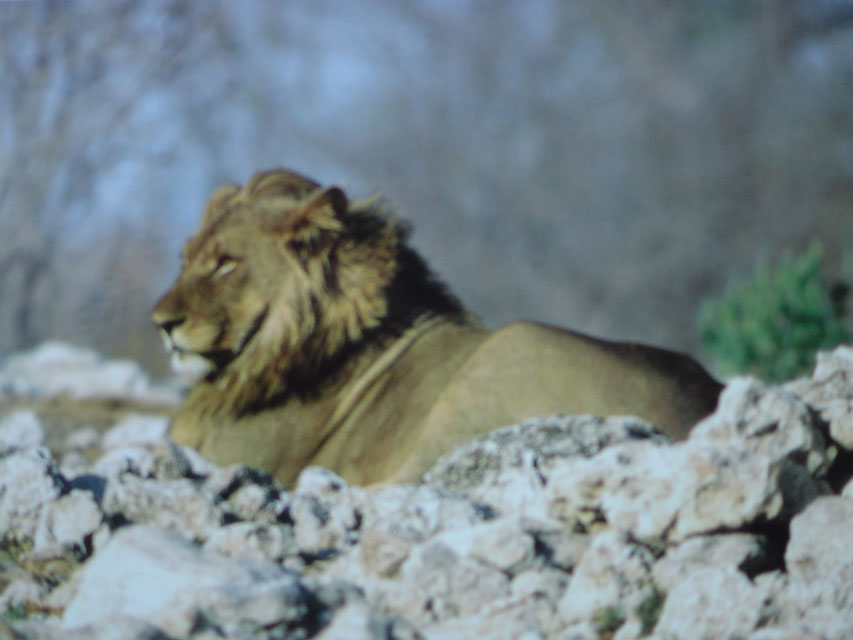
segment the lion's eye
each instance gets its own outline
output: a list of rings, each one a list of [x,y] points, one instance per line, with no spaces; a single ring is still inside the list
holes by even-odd
[[[213,273],[216,277],[221,277],[228,274],[236,268],[237,264],[237,260],[227,255],[224,255],[219,257]]]

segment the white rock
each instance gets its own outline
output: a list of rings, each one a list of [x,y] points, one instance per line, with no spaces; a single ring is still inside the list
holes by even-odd
[[[150,524],[181,533],[194,540],[203,541],[208,539],[213,532],[221,526],[223,519],[223,512],[210,495],[188,479],[162,481],[140,478],[129,473],[108,480],[102,504],[103,511],[110,516],[119,515],[131,522]]]
[[[147,622],[131,615],[117,614],[95,624],[79,627],[72,630],[63,629],[60,623],[49,618],[41,623],[24,626],[20,626],[24,638],[31,640],[163,640],[164,636],[162,632]],[[46,633],[46,635],[30,635],[39,632]],[[193,638],[204,638],[205,636],[194,635]]]
[[[186,448],[175,445],[171,440],[164,440],[154,444],[129,446],[121,446],[110,450],[98,459],[92,469],[93,473],[109,478],[116,477],[125,474],[132,474],[141,477],[153,477],[166,480],[184,478],[195,474],[196,463]]]
[[[68,494],[62,496],[46,505],[42,510],[39,524],[34,537],[34,552],[38,554],[41,550],[57,546],[75,546],[81,549],[85,547],[85,538],[96,531],[101,525],[103,515],[90,492],[74,489]]]
[[[44,441],[44,430],[36,413],[30,410],[16,410],[0,418],[0,450],[11,448],[24,448],[40,446]]]
[[[770,385],[752,377],[733,378],[720,395],[717,411],[695,426],[689,436],[690,441],[703,440],[713,442],[736,442],[752,453],[766,455],[774,460],[795,457],[804,460],[807,470],[813,474],[824,473],[834,457],[834,451],[828,449],[825,438],[815,424],[808,406],[797,396],[781,387]]]
[[[291,502],[283,496],[283,492],[279,492],[269,486],[265,486],[254,484],[247,484],[234,491],[223,504],[223,508],[244,520],[251,520],[257,522],[266,522],[271,524],[277,522]]]
[[[180,403],[180,393],[171,386],[153,384],[138,364],[129,360],[107,360],[94,351],[58,342],[46,342],[30,351],[11,355],[0,369],[0,391],[6,391],[15,395],[55,396],[66,395],[75,398],[104,397],[131,397],[144,401],[168,404]]]
[[[215,529],[202,548],[232,557],[279,562],[288,556],[297,554],[299,550],[291,528],[281,525],[262,524],[251,522],[237,522]]]
[[[664,591],[669,592],[689,573],[705,567],[729,567],[738,568],[742,565],[750,565],[752,569],[766,565],[765,541],[758,536],[740,533],[700,536],[690,538],[667,550],[664,556],[655,563],[653,571],[655,583]]]
[[[586,621],[584,622],[575,624],[561,630],[560,632],[550,636],[550,640],[601,640],[601,636],[591,622]],[[648,638],[645,640],[657,640],[654,638]]]
[[[78,591],[63,614],[63,629],[72,630],[90,625],[107,624],[123,615],[144,620],[173,637],[188,637],[199,622],[218,625],[226,634],[248,635],[261,629],[297,623],[309,615],[309,600],[296,579],[273,564],[237,560],[202,551],[179,536],[153,527],[136,526],[123,529],[115,534],[107,547],[84,566]]]
[[[850,604],[853,600],[853,590],[849,578],[841,579],[836,576],[828,576],[824,579],[805,582],[797,580],[789,582],[784,590],[775,597],[773,603],[777,611],[774,622],[792,632],[836,640],[853,640],[853,615]]]
[[[670,441],[649,424],[632,417],[608,417],[555,415],[547,418],[535,418],[518,425],[502,428],[460,446],[442,458],[423,476],[426,483],[461,492],[502,512],[542,519],[546,516],[548,507],[542,490],[555,463],[565,464],[566,460],[588,458],[614,443],[632,440],[650,440],[662,443]]]
[[[817,354],[815,370],[811,378],[798,380],[787,384],[786,388],[800,396],[819,411],[823,419],[829,424],[831,438],[849,450],[853,450],[853,348],[846,346],[839,346],[831,352],[821,352]]]
[[[694,640],[698,638],[731,639],[746,637],[755,629],[766,613],[764,607],[768,595],[766,591],[754,585],[739,570],[729,567],[702,567],[687,574],[668,594],[655,629],[655,635],[670,640]]]
[[[528,525],[528,530],[534,537],[538,546],[542,548],[543,554],[547,556],[549,564],[560,569],[565,572],[570,573],[577,565],[591,542],[593,536],[572,532],[558,522],[556,528],[552,522],[532,524]]]
[[[95,446],[100,443],[101,435],[99,431],[93,427],[89,426],[78,429],[68,435],[65,442],[65,448],[73,450],[84,450]]]
[[[495,515],[493,510],[457,493],[440,489],[427,485],[396,485],[377,490],[368,490],[353,488],[351,494],[355,508],[361,516],[363,530],[376,529],[410,543],[422,542],[442,532],[463,528],[491,519]]]
[[[388,618],[380,615],[362,599],[351,601],[339,608],[335,613],[330,623],[317,635],[312,637],[316,640],[418,640],[424,637],[414,627],[399,618]]]
[[[156,467],[155,454],[148,448],[136,446],[137,447],[123,447],[110,450],[98,459],[92,468],[93,473],[106,477],[117,477],[127,472],[141,477],[153,477]]]
[[[534,557],[534,539],[523,530],[518,519],[507,517],[489,521],[473,526],[446,532],[434,538],[435,542],[446,545],[462,557],[470,558],[506,573],[514,575],[531,563]]]
[[[357,553],[360,567],[366,574],[386,578],[396,577],[403,563],[407,560],[414,544],[380,529],[366,528],[362,533]]]
[[[170,444],[174,445],[179,450],[182,457],[186,460],[189,465],[189,472],[194,476],[202,478],[207,477],[221,468],[214,463],[203,456],[199,452],[192,448],[180,445],[170,441]]]
[[[245,465],[233,465],[225,468],[215,467],[204,481],[204,489],[222,499],[222,509],[243,520],[275,524],[287,518],[285,514],[290,505],[290,496],[269,474]]]
[[[850,533],[853,529],[853,500],[845,497],[827,496],[816,500],[790,522],[790,538],[785,553],[785,562],[788,572],[773,600],[777,610],[776,623],[798,633],[809,633],[823,637],[844,640],[853,638],[853,560],[850,553]]]
[[[48,450],[40,447],[21,450],[12,450],[0,455],[0,540],[4,537],[18,540],[34,536],[41,517],[41,511],[64,491],[65,481],[53,465]]]
[[[55,587],[42,599],[40,603],[42,607],[50,611],[60,612],[65,610],[78,591],[82,571],[78,570],[72,574],[68,580],[59,584]]]
[[[597,613],[605,609],[612,608],[621,610],[626,618],[632,616],[635,609],[655,592],[651,572],[654,560],[652,553],[647,549],[631,541],[625,532],[614,530],[607,530],[596,536],[572,575],[567,589],[558,606],[558,612],[561,622],[566,625],[592,620]]]
[[[69,450],[62,454],[59,463],[59,467],[61,474],[67,478],[72,478],[87,473],[91,465],[87,457],[78,450]]]
[[[0,372],[0,385],[19,395],[36,395],[53,396],[66,394],[74,398],[120,396],[147,391],[150,383],[138,365],[130,361],[105,361],[95,351],[49,341],[31,351],[10,356]]]
[[[294,523],[294,530],[297,542],[301,550],[308,555],[322,554],[332,549],[350,544],[356,541],[361,523],[361,517],[353,501],[350,488],[340,477],[328,470],[313,467],[305,470],[300,475],[289,503],[289,513]]]
[[[132,414],[122,418],[120,422],[104,434],[102,441],[102,447],[107,450],[123,447],[160,443],[166,438],[170,424],[170,419],[164,416],[137,414]]]
[[[542,596],[555,605],[564,591],[569,582],[570,576],[563,572],[549,567],[543,568],[532,568],[522,572],[513,578],[511,585],[511,594],[514,599],[526,600],[536,596]]]
[[[510,638],[514,640],[543,640],[546,636],[529,608],[515,604],[503,605],[498,603],[494,608],[483,614],[450,619],[424,628],[427,640],[456,640],[482,638]]]
[[[853,450],[853,397],[826,400],[815,404],[823,419],[828,423],[832,439],[848,450]]]
[[[601,517],[617,528],[629,530],[640,539],[661,538],[678,541],[692,535],[724,529],[737,528],[760,517],[773,518],[782,510],[783,498],[779,485],[779,466],[766,456],[751,454],[735,444],[717,444],[691,440],[671,446],[661,446],[645,442],[630,442],[609,447],[593,458],[555,469],[548,487],[551,515],[566,522],[585,525]]]
[[[29,577],[11,578],[4,576],[9,581],[0,595],[0,610],[4,611],[13,608],[30,605],[37,605],[42,602],[45,592],[45,588]]]
[[[836,575],[845,575],[853,577],[853,555],[848,537],[853,528],[853,499],[842,497],[829,496],[816,499],[804,512],[793,518],[790,524],[790,538],[785,554],[785,562],[792,579],[808,580],[817,580]]]
[[[824,640],[824,637],[808,633],[799,632],[778,627],[765,627],[749,635],[748,640]]]
[[[451,548],[439,542],[427,542],[415,547],[400,569],[400,576],[398,580],[388,582],[386,592],[377,595],[380,602],[416,625],[428,624],[459,617],[465,617],[481,613],[496,601],[504,599],[510,595],[509,578],[501,572],[459,555]]]

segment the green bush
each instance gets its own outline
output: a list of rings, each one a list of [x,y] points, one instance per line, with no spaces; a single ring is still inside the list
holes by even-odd
[[[848,340],[850,336],[845,317],[845,300],[848,290],[845,284],[830,285],[823,276],[821,268],[822,252],[820,245],[814,244],[799,256],[782,258],[773,269],[766,260],[759,261],[752,279],[730,282],[721,300],[707,300],[699,310],[698,329],[702,342],[724,375],[752,374],[770,381],[782,381],[808,373],[813,365],[815,352],[822,349],[828,349]]]

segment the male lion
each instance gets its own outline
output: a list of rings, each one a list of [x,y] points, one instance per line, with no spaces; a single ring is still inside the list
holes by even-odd
[[[224,186],[216,190],[206,208],[200,228],[184,247],[182,272],[151,313],[178,368],[194,371],[198,380],[172,424],[172,438],[221,464],[246,463],[269,471],[287,487],[304,467],[317,464],[334,470],[350,482],[413,481],[451,447],[497,427],[552,413],[632,414],[648,420],[673,437],[682,438],[693,424],[713,409],[721,386],[690,357],[636,344],[614,343],[530,322],[517,322],[493,332],[486,331],[432,275],[422,259],[407,245],[404,230],[373,201],[349,203],[340,188],[325,188],[295,173],[279,170],[256,174],[245,187]]]

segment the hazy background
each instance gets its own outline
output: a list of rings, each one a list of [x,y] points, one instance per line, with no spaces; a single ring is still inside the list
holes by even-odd
[[[0,3],[0,356],[52,337],[89,345],[109,354],[135,357],[155,371],[165,363],[147,312],[178,272],[178,250],[194,228],[209,192],[222,181],[244,182],[256,169],[287,166],[360,197],[379,190],[415,225],[414,242],[473,310],[493,326],[523,317],[571,326],[603,336],[642,340],[696,352],[695,317],[700,300],[720,293],[729,274],[750,272],[756,255],[801,250],[813,237],[822,240],[833,271],[853,233],[853,0],[448,0],[230,1],[76,1]]]

